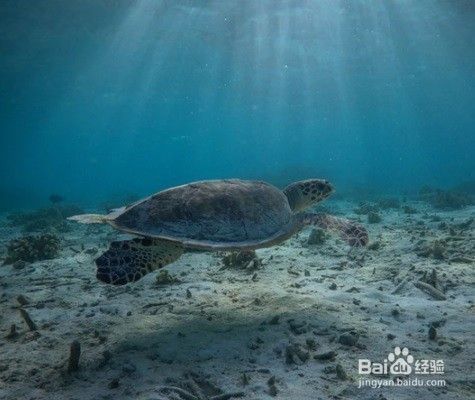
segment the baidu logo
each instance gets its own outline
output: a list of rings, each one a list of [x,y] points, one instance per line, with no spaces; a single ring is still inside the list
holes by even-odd
[[[444,374],[444,364],[443,360],[435,360],[415,359],[407,347],[398,347],[400,346],[394,348],[394,350],[388,354],[387,358],[382,361],[384,362],[374,362],[368,359],[358,359],[358,373],[362,375],[409,375],[414,372],[416,374]]]
[[[411,364],[413,364],[414,360],[413,356],[409,354],[409,350],[405,346],[401,351],[401,347],[395,347],[394,352],[389,353],[387,360],[391,363],[390,366],[390,374],[407,375],[411,374],[412,370]]]
[[[443,360],[427,359],[417,359],[412,355],[407,347],[398,347],[394,348],[382,362],[374,362],[368,359],[358,359],[358,373],[365,376],[359,378],[358,384],[358,388],[367,387],[375,388],[399,386],[398,387],[408,386],[412,387],[423,386],[446,386],[445,379],[435,379],[429,375],[442,375],[445,371],[445,365]]]

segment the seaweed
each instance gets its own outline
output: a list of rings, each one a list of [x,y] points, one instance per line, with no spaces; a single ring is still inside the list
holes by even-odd
[[[7,246],[7,256],[3,264],[12,264],[18,261],[31,262],[55,258],[59,254],[60,244],[58,237],[52,234],[44,234],[40,235],[29,235],[19,238],[11,240]]]

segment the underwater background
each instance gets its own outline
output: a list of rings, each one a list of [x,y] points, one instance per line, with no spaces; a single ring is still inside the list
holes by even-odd
[[[474,398],[475,264],[475,0],[0,0],[0,400],[194,400],[425,399],[463,400]],[[290,189],[287,199],[294,210],[306,209],[307,215],[289,215],[283,194],[255,189],[252,203],[245,193],[230,200],[228,189],[222,202],[194,196],[185,203],[155,200],[149,214],[132,209],[106,224],[79,224],[86,221],[107,222],[101,215],[163,189],[193,181],[220,178],[261,179],[282,188],[291,182],[311,178],[326,178],[337,191],[328,199],[314,204],[330,190],[324,182],[305,183],[302,190],[309,206]],[[182,246],[149,237],[156,225],[178,239]],[[196,237],[201,245],[226,245],[226,251],[197,251],[186,247]],[[249,248],[252,237],[261,241],[256,250]],[[377,370],[382,362],[390,372]]]
[[[374,1],[270,1],[38,0],[2,0],[0,7],[0,104],[0,209],[4,211],[44,206],[53,192],[80,206],[97,206],[100,202],[141,197],[170,186],[195,180],[230,177],[262,179],[282,186],[293,180],[320,176],[334,183],[338,193],[416,193],[423,185],[448,189],[473,180],[475,139],[475,43],[475,2],[428,0]]]

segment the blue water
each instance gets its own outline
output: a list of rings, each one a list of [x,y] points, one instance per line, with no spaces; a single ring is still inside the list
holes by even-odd
[[[46,205],[50,194],[56,192],[72,202],[87,206],[127,196],[142,196],[166,187],[195,180],[226,177],[257,178],[280,184],[310,176],[328,178],[342,192],[355,190],[405,194],[427,184],[446,188],[474,178],[475,120],[475,2],[423,0],[379,1],[365,0],[265,1],[37,0],[1,0],[0,5],[0,107],[1,125],[0,148],[0,209],[8,209]]]

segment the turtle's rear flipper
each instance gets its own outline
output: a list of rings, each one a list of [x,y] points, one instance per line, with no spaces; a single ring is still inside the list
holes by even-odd
[[[366,246],[369,240],[367,230],[361,225],[348,219],[336,217],[326,214],[316,214],[312,215],[308,215],[309,223],[334,232],[338,234],[343,240],[353,247],[359,247]]]
[[[97,273],[96,275],[99,280],[114,285],[123,285],[131,282],[135,282],[151,271],[161,268],[175,261],[182,255],[183,251],[182,247],[176,244],[162,240],[147,238],[117,241],[111,243],[109,249],[96,259]]]

